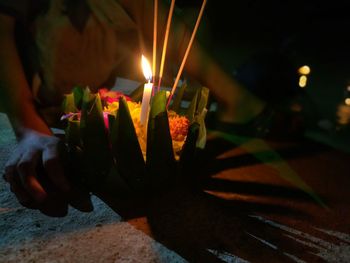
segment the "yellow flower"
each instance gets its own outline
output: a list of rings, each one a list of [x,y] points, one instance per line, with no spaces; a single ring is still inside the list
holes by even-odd
[[[175,111],[168,111],[169,122],[169,126],[172,139],[173,148],[175,157],[178,161],[180,154],[181,150],[183,146],[187,136],[189,124],[189,121],[186,117],[178,115]],[[130,101],[127,101],[128,106],[129,110],[134,126],[136,134],[145,160],[146,158],[147,136],[147,128],[141,125],[140,121],[141,105],[142,104]],[[119,107],[119,102],[108,103],[108,105],[103,109],[110,114],[115,114]]]

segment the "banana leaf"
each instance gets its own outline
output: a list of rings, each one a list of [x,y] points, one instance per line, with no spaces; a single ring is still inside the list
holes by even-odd
[[[206,107],[207,107],[209,96],[209,89],[202,87],[201,89],[197,91],[194,97],[191,102],[186,114],[190,121],[190,123],[198,123],[199,125],[199,134],[197,140],[197,147],[202,149],[205,147],[206,141],[206,136],[207,136],[205,124],[205,119],[207,111]]]
[[[81,107],[83,95],[83,89],[77,86],[78,87],[74,87],[71,93],[65,95],[65,98],[62,105],[63,105],[63,112],[66,114],[74,112],[78,112]]]
[[[73,88],[72,92],[74,96],[74,100],[75,106],[79,109],[81,109],[82,105],[83,98],[84,94],[84,90],[81,87],[77,86]]]
[[[80,121],[78,120],[74,120],[74,118],[70,118],[69,120],[68,118],[68,124],[66,129],[65,130],[65,136],[66,142],[70,148],[71,147],[77,146],[81,147],[80,127]]]
[[[111,114],[108,114],[108,125],[110,134],[112,135],[112,129],[114,125],[116,118],[116,116]]]
[[[198,123],[199,125],[199,132],[196,145],[198,147],[196,148],[204,149],[206,144],[207,137],[207,133],[205,123],[205,118],[207,113],[207,109],[205,107],[200,114],[196,115],[196,116],[194,121]]]
[[[63,103],[63,112],[66,114],[74,112],[77,112],[78,110],[76,106],[74,98],[74,94],[72,93],[65,95],[65,97]]]
[[[196,111],[198,114],[202,113],[202,112],[207,106],[209,98],[209,89],[205,87],[202,87],[199,94],[199,99]]]
[[[187,83],[184,81],[181,86],[178,90],[175,97],[172,106],[171,104],[171,109],[176,112],[180,112],[179,111],[181,107],[181,102],[185,91],[187,87]]]
[[[84,92],[80,125],[83,148],[83,155],[84,165],[82,168],[83,172],[87,175],[86,179],[89,186],[92,189],[98,185],[109,173],[112,163],[112,156],[106,129],[104,123],[101,100],[98,94],[92,94],[88,88]]]
[[[205,87],[203,87],[199,90],[197,90],[197,91],[191,102],[189,107],[187,110],[186,116],[188,117],[191,123],[198,120],[196,120],[197,117],[201,115],[203,111],[207,106],[209,98],[209,89]]]
[[[126,199],[139,193],[133,191],[125,181],[121,175],[119,173],[116,167],[117,166],[112,166],[109,172],[101,182],[94,188],[93,192],[106,194],[110,196],[117,197],[120,199]]]
[[[194,123],[190,125],[185,143],[183,147],[182,152],[180,158],[180,164],[181,174],[184,174],[191,171],[188,170],[192,170],[190,168],[194,166],[195,159],[196,153],[196,143],[198,138],[200,126],[198,123]]]
[[[191,101],[189,108],[188,107],[186,115],[190,122],[191,123],[193,122],[197,109],[199,94],[198,90],[195,94],[195,95]]]
[[[146,164],[147,168],[148,180],[152,189],[159,189],[171,182],[171,179],[175,179],[176,172],[176,163],[173,150],[172,141],[170,133],[168,118],[166,108],[167,100],[165,91],[159,91],[153,98],[148,122]]]
[[[145,163],[143,157],[129,110],[127,103],[123,96],[119,101],[119,108],[116,119],[114,122],[111,133],[112,150],[116,163],[117,168],[124,180],[134,189],[139,191],[143,191],[146,175]]]

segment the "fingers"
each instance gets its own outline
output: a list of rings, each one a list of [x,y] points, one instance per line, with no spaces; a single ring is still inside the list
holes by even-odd
[[[37,207],[44,214],[53,217],[63,217],[67,215],[68,211],[68,202],[64,199],[62,197],[59,193],[52,193],[54,194],[49,194],[47,199]]]
[[[89,192],[84,189],[76,187],[70,192],[69,197],[68,195],[70,205],[78,210],[82,212],[89,212],[93,211],[93,205],[91,200],[91,196]]]
[[[5,171],[4,178],[10,185],[10,190],[14,193],[20,204],[26,207],[31,208],[35,208],[36,206],[35,202],[31,196],[24,188],[18,174],[17,169],[17,165],[21,159],[22,155],[15,151],[14,153],[7,162],[5,167]]]
[[[16,148],[14,153],[10,156],[10,159],[6,162],[5,167],[5,171],[4,178],[7,182],[7,177],[13,175],[16,171],[17,164],[21,158],[22,154],[18,153]]]
[[[44,201],[47,196],[46,192],[42,186],[39,182],[37,178],[36,169],[41,153],[38,151],[33,152],[31,151],[26,151],[22,156],[17,165],[17,171],[23,187],[30,195],[33,199],[39,203]]]
[[[48,177],[53,184],[60,190],[64,192],[68,192],[70,189],[70,185],[64,174],[64,170],[61,161],[60,161],[58,152],[56,146],[50,146],[52,147],[45,148],[42,154],[42,160],[45,171]]]
[[[20,203],[25,207],[37,209],[50,216],[66,216],[68,209],[68,203],[71,203],[73,207],[77,208],[78,210],[88,212],[93,210],[89,192],[73,188],[65,176],[63,166],[60,160],[57,147],[59,140],[53,137],[35,135],[27,138],[21,141],[16,150],[11,156],[5,167],[4,179],[10,184],[10,188]]]
[[[10,185],[10,189],[15,195],[19,203],[24,206],[32,209],[37,208],[37,204],[36,203],[27,191],[23,188],[18,175],[16,175],[13,173],[9,173],[9,170],[7,170],[4,176],[4,178]]]

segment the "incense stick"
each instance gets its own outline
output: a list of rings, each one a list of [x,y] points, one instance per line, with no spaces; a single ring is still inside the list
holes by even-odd
[[[175,0],[172,0],[168,16],[165,34],[163,46],[161,61],[160,68],[158,84],[157,88],[158,90],[159,91],[163,74],[167,47],[169,34],[170,30],[171,22],[174,9],[175,5]]]
[[[169,97],[168,99],[167,106],[168,107],[176,89],[178,83],[183,70],[187,59],[191,48],[197,31],[203,14],[207,0],[203,0],[203,1],[195,26],[193,31],[187,48],[180,67],[176,78]]]
[[[157,38],[158,16],[158,0],[154,0],[154,20],[153,37],[153,55],[152,68],[153,78],[153,82],[155,82],[156,71],[156,67],[157,49]]]

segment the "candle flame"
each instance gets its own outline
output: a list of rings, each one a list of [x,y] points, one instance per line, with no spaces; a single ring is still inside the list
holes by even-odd
[[[152,72],[151,67],[148,61],[144,55],[142,55],[142,59],[141,61],[143,73],[146,79],[150,82],[152,78]]]

